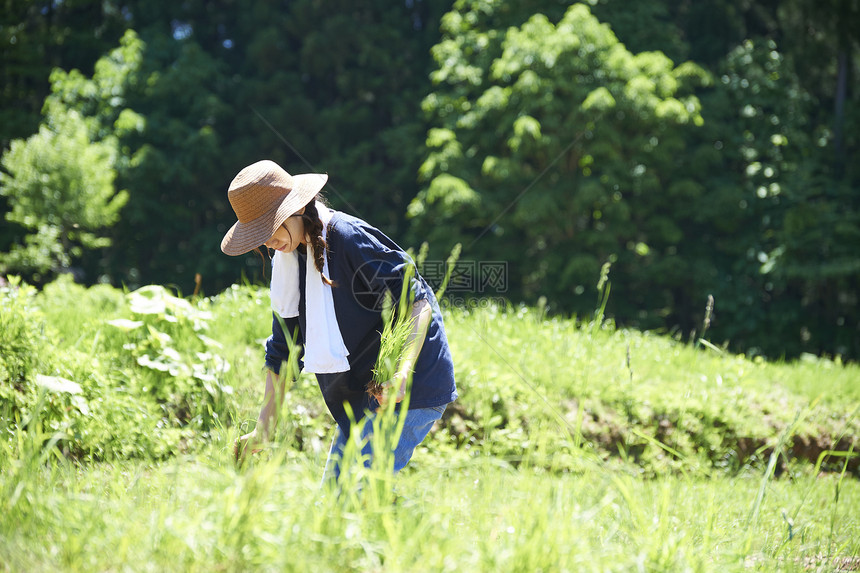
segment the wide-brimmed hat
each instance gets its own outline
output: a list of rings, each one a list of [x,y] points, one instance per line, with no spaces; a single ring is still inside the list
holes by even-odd
[[[283,223],[286,219],[311,201],[320,191],[327,181],[329,175],[314,173],[292,175],[271,160],[262,160],[242,169],[231,182],[228,191],[228,198],[238,220],[226,233],[221,243],[221,249],[225,254],[235,256],[246,253],[265,243]]]

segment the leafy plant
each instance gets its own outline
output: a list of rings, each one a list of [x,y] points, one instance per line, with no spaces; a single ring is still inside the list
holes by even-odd
[[[9,285],[0,287],[0,362],[0,392],[4,392],[4,397],[8,398],[12,390],[21,390],[39,362],[39,350],[40,329],[43,319],[32,303],[36,292],[35,288],[21,282],[18,277],[8,277]]]
[[[162,405],[167,424],[181,426],[191,423],[198,429],[209,430],[226,412],[225,396],[231,395],[234,389],[223,378],[231,366],[221,355],[222,345],[206,335],[212,314],[205,308],[209,303],[203,299],[193,303],[169,293],[163,286],[149,285],[128,294],[128,306],[132,318],[118,318],[107,321],[108,325],[123,332],[128,341],[121,347],[134,358],[136,365],[143,368],[144,375],[133,381],[135,385],[152,396]]]
[[[64,279],[53,282],[41,293],[14,278],[0,292],[0,374],[0,424],[3,440],[13,440],[16,432],[33,433],[37,419],[40,430],[65,455],[74,459],[109,459],[135,457],[163,458],[204,439],[212,429],[231,421],[232,388],[226,381],[230,368],[218,343],[206,336],[211,316],[206,298],[192,302],[174,296],[161,287],[149,287],[127,294],[102,286],[87,289]]]

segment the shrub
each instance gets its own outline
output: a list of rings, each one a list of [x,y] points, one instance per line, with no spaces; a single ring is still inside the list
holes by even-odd
[[[149,285],[128,294],[127,299],[130,318],[118,318],[106,322],[126,340],[121,349],[133,359],[134,368],[129,373],[129,382],[138,392],[152,397],[163,409],[165,425],[173,427],[190,425],[199,430],[208,431],[229,411],[226,399],[234,391],[224,378],[231,366],[220,354],[221,344],[207,336],[208,323],[212,316],[208,309],[209,301],[202,299],[193,304],[187,300],[172,295],[163,286]]]
[[[63,276],[40,292],[16,279],[0,290],[0,438],[12,444],[25,433],[56,446],[68,458],[90,460],[142,457],[158,459],[173,455],[199,439],[204,441],[212,428],[230,419],[232,389],[224,380],[230,366],[219,354],[219,344],[207,336],[210,300],[192,302],[173,296],[163,287],[149,286],[129,294],[105,285],[85,288]]]
[[[22,390],[25,382],[37,364],[39,352],[38,342],[42,319],[39,312],[33,307],[34,288],[27,285],[12,277],[8,286],[0,287],[0,351],[0,388],[5,398],[10,389]]]
[[[33,306],[35,289],[14,277],[10,277],[8,286],[0,287],[0,398],[3,406],[0,410],[0,422],[7,424],[20,417],[35,402],[36,394],[30,382],[39,365],[40,355],[41,332],[44,327],[42,314]]]

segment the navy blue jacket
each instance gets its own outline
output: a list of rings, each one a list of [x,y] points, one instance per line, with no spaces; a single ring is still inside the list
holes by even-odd
[[[343,340],[349,352],[350,371],[340,373],[316,375],[326,405],[345,434],[349,436],[349,420],[343,404],[349,403],[356,419],[361,419],[366,410],[374,411],[379,405],[366,391],[379,351],[383,323],[381,309],[384,292],[389,291],[396,301],[402,292],[403,276],[409,256],[397,244],[377,229],[362,220],[334,210],[326,235],[329,278],[335,283],[332,289],[335,312]],[[415,364],[409,406],[410,410],[446,405],[457,398],[452,359],[441,314],[434,293],[423,278],[416,274],[411,286],[415,301],[427,299],[432,307],[432,319],[419,356]],[[272,335],[266,342],[266,367],[279,374],[282,362],[287,360],[289,352],[281,322],[273,313]],[[298,317],[283,320],[291,335],[297,330],[297,343],[303,346],[306,325],[305,302],[305,255],[300,252],[300,296]]]

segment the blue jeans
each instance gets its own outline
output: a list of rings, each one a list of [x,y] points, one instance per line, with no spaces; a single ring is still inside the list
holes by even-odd
[[[398,472],[406,466],[413,454],[415,447],[423,441],[436,421],[440,419],[446,408],[446,405],[436,407],[408,410],[400,438],[394,451],[394,473]],[[347,441],[347,437],[338,425],[337,431],[328,455],[323,478],[323,482],[331,479],[338,480],[341,471],[340,462]],[[370,417],[363,426],[362,433],[362,454],[365,459],[365,467],[370,467],[373,456],[371,437],[374,430],[374,415]]]

